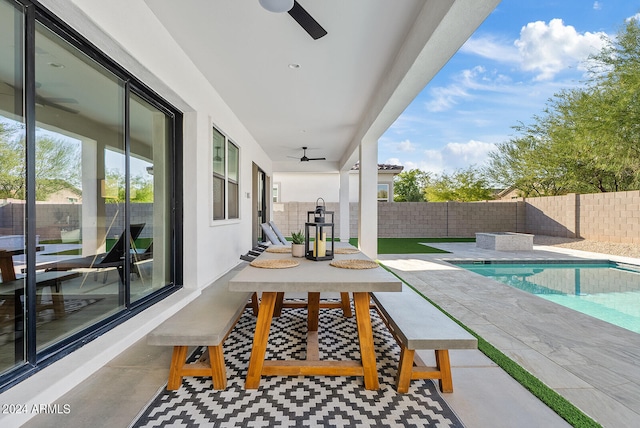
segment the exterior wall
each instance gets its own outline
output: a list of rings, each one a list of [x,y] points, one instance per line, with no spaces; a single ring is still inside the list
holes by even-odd
[[[576,202],[578,199],[575,193],[566,195],[532,198],[526,198],[526,229],[528,233],[572,238],[579,237],[579,233],[576,226]]]
[[[580,195],[577,217],[579,234],[583,237],[596,240],[626,243],[640,244],[640,191],[630,191],[613,193]]]
[[[578,237],[601,241],[624,243],[640,244],[640,191],[630,191],[626,192],[602,193],[580,195],[572,194],[562,196],[534,198],[526,199],[527,209],[526,215],[527,223],[526,228],[528,233],[568,237]]]
[[[303,173],[281,172],[274,172],[273,177],[273,181],[274,185],[278,185],[280,194],[278,202],[284,203],[293,202],[315,202],[318,197],[322,197],[326,201],[339,201],[340,177],[339,172],[327,173]],[[359,175],[357,171],[353,171],[349,173],[349,201],[353,203],[359,201]],[[389,193],[393,201],[393,178],[396,174],[385,171],[379,171],[378,176],[378,184],[389,184]]]
[[[80,228],[80,223],[82,216],[82,204],[36,204],[36,232],[41,241],[61,239],[61,231],[68,231]],[[15,203],[10,203],[0,206],[0,230],[3,235],[24,235],[24,209],[25,205],[22,201]],[[136,203],[130,205],[131,211],[131,224],[145,222],[152,217],[153,203]],[[116,215],[118,208],[117,204],[106,204],[106,218],[116,218],[109,232],[109,237],[119,236],[124,228],[124,212],[120,212]],[[153,224],[147,224],[139,237],[148,238],[153,236]]]
[[[456,202],[428,203],[422,202],[378,203],[378,237],[475,237],[475,232],[515,232],[564,237],[573,237],[612,242],[640,244],[640,191],[624,192],[589,194],[584,195],[572,194],[561,196],[531,198],[510,202],[482,202],[462,203]],[[315,209],[314,203],[292,203],[276,204],[274,208],[275,221],[285,234],[290,234],[292,228],[302,228],[306,211]],[[357,203],[350,203],[350,237],[357,237]],[[336,211],[336,235],[338,235],[338,202],[327,203],[327,209]]]

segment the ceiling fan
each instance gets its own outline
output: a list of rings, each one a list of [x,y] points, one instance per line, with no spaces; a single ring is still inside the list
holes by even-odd
[[[271,12],[280,13],[287,12],[315,41],[327,34],[326,30],[295,0],[259,0],[260,5],[267,10]]]
[[[303,151],[303,156],[299,159],[301,163],[302,162],[312,161],[319,160],[326,160],[326,158],[325,157],[317,158],[310,158],[306,156],[306,153],[307,147],[302,147]]]

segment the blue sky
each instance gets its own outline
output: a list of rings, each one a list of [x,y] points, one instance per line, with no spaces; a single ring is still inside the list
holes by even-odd
[[[518,134],[511,128],[521,122],[530,123],[533,116],[541,113],[550,98],[561,90],[583,84],[585,77],[585,61],[590,54],[598,52],[603,45],[602,37],[613,37],[629,17],[640,17],[640,0],[503,0],[454,57],[450,60],[380,139],[378,147],[378,162],[403,165],[406,170],[417,168],[437,174],[448,173],[473,165],[482,166],[497,143],[504,142]]]

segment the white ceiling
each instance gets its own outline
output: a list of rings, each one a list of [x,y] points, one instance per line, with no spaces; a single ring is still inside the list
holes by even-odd
[[[274,171],[324,171],[348,168],[356,161],[358,143],[364,138],[377,140],[418,93],[495,7],[500,0],[298,0],[301,5],[329,32],[325,37],[314,41],[287,13],[279,14],[268,12],[255,0],[144,0],[149,7],[272,159]],[[295,159],[302,155],[302,146],[309,146],[308,157],[326,157],[327,161],[299,162]],[[291,69],[288,64],[300,64],[298,69]]]

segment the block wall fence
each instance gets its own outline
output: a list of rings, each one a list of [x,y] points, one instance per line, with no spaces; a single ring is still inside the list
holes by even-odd
[[[378,237],[475,237],[475,232],[516,232],[564,237],[589,239],[608,242],[640,244],[640,191],[610,193],[580,194],[520,199],[508,202],[496,201],[463,203],[457,202],[430,203],[426,202],[378,202]],[[37,229],[41,239],[59,239],[61,229],[71,229],[79,227],[82,204],[43,204],[36,207],[38,220]],[[273,219],[286,236],[304,227],[308,211],[315,211],[315,203],[290,202],[273,204]],[[0,235],[23,234],[24,203],[8,203],[0,207]],[[153,204],[132,204],[131,218],[133,223],[151,218]],[[113,234],[119,234],[122,229],[122,216],[115,205],[109,204],[107,208],[108,218],[117,217],[113,227]],[[350,203],[350,237],[357,237],[358,203]],[[335,213],[335,237],[340,235],[339,206],[337,202],[327,202],[326,209]],[[151,225],[146,225],[143,236],[152,236]]]
[[[431,203],[427,202],[378,203],[378,237],[475,237],[475,232],[515,232],[573,238],[581,238],[609,242],[640,244],[640,191],[610,193],[580,194],[532,198],[520,198],[510,202],[495,201],[462,203],[458,202]],[[273,219],[287,237],[292,232],[303,228],[307,213],[315,209],[315,203],[274,203]],[[350,203],[350,237],[357,237],[358,203]],[[325,209],[335,211],[335,235],[339,237],[339,208],[337,202],[328,202]]]

